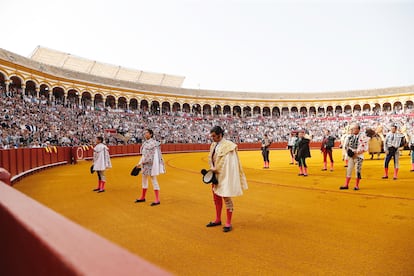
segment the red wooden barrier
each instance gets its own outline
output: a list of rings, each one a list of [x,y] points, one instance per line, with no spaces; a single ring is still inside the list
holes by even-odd
[[[310,142],[310,148],[315,149],[320,149],[321,145],[321,142]]]
[[[182,144],[177,144],[176,146],[176,150],[174,151],[180,152],[184,150],[184,145]]]
[[[169,273],[146,261],[115,244],[82,227],[5,184],[0,181],[0,219],[1,223],[0,232],[0,239],[1,249],[3,253],[0,259],[0,270],[2,275],[110,275],[169,275]]]
[[[139,153],[140,151],[140,145],[139,144],[135,144],[134,147],[134,153]]]
[[[85,152],[85,157],[92,158],[93,158],[93,147],[88,147],[88,148]]]
[[[38,167],[38,154],[36,149],[30,149],[30,159],[31,163],[30,164],[30,168],[34,168]]]
[[[41,148],[37,148],[39,149],[34,149],[36,150],[38,159],[37,166],[43,166],[45,163],[44,159],[44,155],[45,149]]]
[[[16,150],[16,161],[17,173],[20,173],[24,171],[23,165],[24,163],[24,158],[23,156],[24,148],[19,148],[17,149]]]
[[[47,152],[46,149],[44,149],[43,154],[43,164],[41,165],[46,165],[51,163],[51,152],[48,150]]]
[[[17,151],[14,149],[10,149],[5,151],[9,152],[8,153],[9,163],[9,168],[8,170],[12,176],[18,174],[17,165],[17,159],[16,161]]]
[[[65,147],[31,148],[27,148],[0,150],[0,167],[2,167],[9,171],[12,177],[37,168],[58,163],[67,163],[69,164],[78,159],[89,159],[93,158],[93,146],[81,146],[79,147]],[[161,144],[161,151],[165,153],[203,151],[208,151],[210,147],[210,144]],[[128,155],[139,154],[141,144],[134,144],[122,146],[124,145],[109,146],[110,154],[119,156]],[[260,150],[261,144],[259,143],[240,143],[238,146],[239,150]],[[271,144],[271,149],[287,149],[287,142],[276,142]],[[314,149],[320,148],[320,142],[311,142],[310,147]],[[341,141],[336,141],[335,145],[338,147]]]
[[[272,149],[286,149],[287,147],[287,142],[273,142],[270,147]]]
[[[167,144],[166,147],[167,147],[167,151],[169,152],[173,152],[177,151],[177,146],[174,144]]]
[[[57,151],[57,161],[60,162],[64,160],[65,156],[65,148],[61,147],[59,147]]]
[[[210,145],[208,144],[201,144],[201,150],[205,151],[209,151]]]
[[[133,153],[133,145],[127,145],[127,153],[129,154]]]
[[[57,148],[54,148],[51,154],[51,163],[57,163],[58,161],[58,152]]]
[[[66,148],[65,153],[66,158],[68,158],[68,160],[71,160],[72,164],[74,159],[74,154],[73,156],[71,148]]]
[[[23,151],[23,171],[29,171],[27,170],[31,169],[31,153],[30,149],[24,148]]]

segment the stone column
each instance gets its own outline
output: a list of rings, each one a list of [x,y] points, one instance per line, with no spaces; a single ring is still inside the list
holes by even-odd
[[[5,91],[8,96],[9,88],[11,87],[9,87],[11,83],[10,80],[5,80]]]
[[[24,96],[25,93],[26,84],[25,86],[25,84],[21,84],[21,90]]]
[[[91,106],[94,111],[95,108],[95,95],[92,94],[91,97]]]
[[[65,106],[67,101],[68,91],[64,91],[63,100],[63,106]]]
[[[53,88],[51,91],[49,88],[48,93],[48,101],[51,105],[52,102],[53,96]]]

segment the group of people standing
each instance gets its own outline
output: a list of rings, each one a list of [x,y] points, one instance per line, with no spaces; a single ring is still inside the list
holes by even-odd
[[[232,216],[234,209],[232,197],[242,195],[244,190],[248,188],[247,181],[238,156],[236,144],[224,138],[224,131],[220,126],[216,126],[211,129],[210,134],[212,141],[209,156],[209,162],[210,170],[215,174],[218,181],[212,185],[213,200],[215,205],[216,213],[215,220],[210,222],[205,226],[212,227],[222,225],[222,211],[224,202],[226,210],[226,220],[223,228],[223,232],[228,232],[232,230]],[[140,147],[141,157],[136,167],[142,172],[142,190],[141,195],[134,203],[141,203],[146,201],[146,195],[148,187],[148,180],[151,179],[155,195],[155,199],[149,206],[160,205],[160,199],[159,195],[160,187],[157,179],[157,175],[165,173],[165,167],[160,147],[160,143],[153,138],[153,131],[147,128],[144,133],[145,140]],[[103,137],[97,137],[94,149],[93,162],[92,170],[97,172],[98,178],[98,187],[92,191],[105,192],[105,170],[112,167],[109,155],[109,149],[103,142]]]
[[[389,164],[392,159],[394,163],[393,180],[397,180],[400,166],[399,162],[400,156],[400,149],[408,144],[411,151],[411,172],[414,172],[414,135],[412,135],[410,141],[405,141],[405,135],[398,132],[398,125],[392,124],[388,133],[386,134],[383,145],[383,150],[385,154],[384,165],[384,174],[381,179],[389,179]],[[345,137],[343,151],[347,169],[347,180],[344,186],[340,187],[345,190],[348,186],[349,168],[355,166],[355,158],[356,160],[356,168],[357,178],[360,178],[360,173],[362,165],[362,161],[364,157],[364,153],[368,150],[368,139],[365,135],[360,133],[360,126],[357,124],[353,124],[350,128],[351,133]],[[359,190],[359,180],[354,189]],[[355,130],[355,126],[358,126],[358,130]],[[358,154],[352,154],[353,151]]]
[[[353,170],[356,178],[354,190],[360,190],[360,185],[362,165],[364,158],[364,153],[368,151],[369,139],[365,134],[361,132],[361,126],[357,123],[353,123],[348,128],[349,132],[341,145],[344,155],[345,167],[347,167],[346,173],[345,184],[339,187],[341,190],[348,189]],[[287,147],[290,153],[291,160],[290,164],[297,164],[299,168],[298,176],[308,176],[306,158],[311,157],[309,144],[311,139],[303,130],[291,132],[288,142]],[[389,133],[386,135],[383,149],[386,155],[384,162],[384,174],[383,179],[388,179],[389,164],[392,159],[394,160],[394,172],[393,179],[397,181],[399,168],[400,149],[405,143],[403,134],[397,132],[398,126],[393,124]],[[334,170],[333,150],[335,143],[335,139],[330,130],[325,130],[325,134],[321,143],[320,151],[323,155],[323,166],[322,171],[328,171],[328,157],[330,162],[329,172]],[[268,168],[269,160],[269,152],[267,148],[265,153],[263,149],[266,143],[270,145],[271,141],[265,134],[262,143],[262,152],[265,164],[264,168]],[[414,136],[413,134],[408,144],[411,150],[411,172],[414,172]]]
[[[306,161],[307,158],[311,157],[310,148],[310,137],[306,134],[304,130],[299,130],[291,133],[288,142],[288,149],[290,153],[291,160],[290,164],[297,164],[299,168],[299,176],[308,176],[308,173]],[[265,155],[264,150],[266,144],[270,145],[271,141],[265,133],[262,143],[262,153],[264,158],[265,166],[264,168],[269,168],[269,150],[267,146]]]
[[[146,194],[148,187],[148,181],[150,177],[154,189],[155,199],[151,204],[152,207],[160,204],[159,194],[160,188],[157,178],[158,175],[165,173],[165,168],[160,147],[160,143],[153,138],[153,131],[150,129],[146,129],[143,135],[145,139],[140,148],[141,158],[136,166],[142,173],[142,188],[141,197],[135,200],[135,203],[146,202]],[[105,176],[105,171],[112,167],[108,147],[103,142],[103,137],[99,136],[96,139],[96,145],[94,146],[93,161],[93,165],[90,171],[96,171],[98,178],[98,187],[92,190],[100,193],[105,191],[105,185],[106,181]]]
[[[247,182],[238,154],[237,145],[224,137],[225,131],[219,126],[215,126],[210,131],[211,142],[208,161],[210,169],[215,175],[217,182],[212,184],[212,194],[216,212],[215,219],[209,222],[205,227],[213,227],[222,225],[222,217],[223,201],[226,209],[226,219],[223,229],[224,233],[232,230],[232,217],[234,210],[232,197],[243,195],[243,190],[248,188]],[[160,204],[159,192],[160,188],[157,178],[159,174],[165,173],[165,167],[160,147],[160,143],[154,139],[152,130],[147,128],[144,132],[144,139],[140,151],[142,155],[136,167],[142,171],[142,188],[141,195],[134,203],[140,203],[145,202],[149,179],[151,179],[156,199],[150,205],[155,206]],[[355,181],[354,190],[359,190],[362,177],[362,166],[364,158],[364,153],[368,151],[369,138],[362,132],[359,124],[355,123],[349,126],[350,132],[345,139],[342,147],[346,154],[346,175],[344,185],[340,186],[341,191],[349,188],[352,175],[355,170]],[[311,157],[310,148],[310,138],[303,129],[292,133],[288,143],[288,148],[291,155],[291,164],[297,163],[299,169],[299,176],[308,176],[306,159]],[[104,145],[102,137],[97,137],[93,158],[94,162],[92,170],[97,172],[98,178],[98,187],[92,191],[105,192],[105,170],[111,167],[108,147]],[[383,179],[387,179],[390,160],[394,158],[394,175],[393,179],[397,179],[399,167],[399,149],[403,137],[397,133],[397,126],[393,125],[390,132],[386,136],[384,146],[386,157],[384,163],[384,174]],[[334,161],[332,155],[335,139],[327,129],[320,148],[323,158],[323,166],[322,171],[328,171],[328,156],[330,160],[330,172],[334,167]],[[269,168],[269,150],[272,140],[265,134],[261,142],[261,147],[264,164],[264,168]],[[410,171],[414,171],[414,136],[409,143],[412,148],[411,155],[412,167]]]

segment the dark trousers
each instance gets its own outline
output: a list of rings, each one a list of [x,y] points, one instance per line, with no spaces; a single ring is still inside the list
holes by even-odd
[[[332,162],[334,162],[333,159],[332,153],[332,149],[324,149],[323,152],[323,156],[324,162],[327,162],[327,156],[329,156],[330,162],[334,163]]]
[[[392,148],[390,148],[388,153],[385,158],[384,165],[385,168],[388,168],[390,163],[391,159],[394,159],[394,168],[399,168],[399,153],[398,149]]]
[[[264,161],[265,162],[269,162],[269,150],[262,150],[262,154]]]
[[[307,158],[300,158],[298,161],[298,165],[299,167],[303,167],[307,168],[306,159]]]

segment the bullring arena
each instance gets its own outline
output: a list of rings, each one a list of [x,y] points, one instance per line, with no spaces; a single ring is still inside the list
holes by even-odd
[[[233,92],[180,89],[181,77],[115,69],[109,65],[91,62],[49,49],[38,48],[30,59],[5,50],[0,50],[0,83],[2,87],[3,124],[11,122],[5,115],[18,117],[27,130],[16,134],[24,144],[3,143],[0,165],[11,173],[11,186],[0,185],[1,244],[4,249],[0,267],[6,275],[56,275],[135,275],[139,274],[214,275],[412,275],[414,271],[414,175],[408,150],[402,150],[398,179],[382,179],[384,153],[371,159],[366,153],[362,171],[361,190],[338,190],[345,180],[345,169],[339,144],[343,128],[351,122],[359,122],[363,128],[387,128],[390,123],[399,123],[409,135],[414,121],[413,99],[414,86],[357,91],[306,94]],[[202,183],[200,170],[207,167],[209,143],[208,132],[213,124],[224,125],[229,139],[237,142],[241,160],[249,185],[243,196],[234,198],[235,208],[232,231],[224,234],[220,228],[205,228],[206,223],[213,219],[214,211],[210,186]],[[151,208],[152,193],[145,204],[133,203],[140,193],[140,177],[130,176],[130,170],[138,162],[140,138],[145,127],[151,127],[162,144],[167,173],[160,176],[161,204]],[[89,172],[92,143],[90,138],[104,132],[111,150],[113,168],[107,171],[107,192],[99,194],[90,191],[95,187],[96,176]],[[308,177],[298,176],[298,167],[290,164],[290,157],[286,148],[289,131],[299,128],[309,129],[313,135]],[[322,171],[322,158],[319,148],[323,129],[330,129],[338,137],[334,150],[334,171]],[[264,132],[271,133],[274,140],[270,154],[270,169],[263,169],[259,140]],[[63,122],[74,127],[79,121],[85,129],[65,129]],[[28,136],[40,139],[39,145],[34,145],[27,140]],[[37,128],[50,129],[50,135],[39,134]],[[11,105],[17,109],[9,113]],[[54,139],[53,131],[60,134]]]

